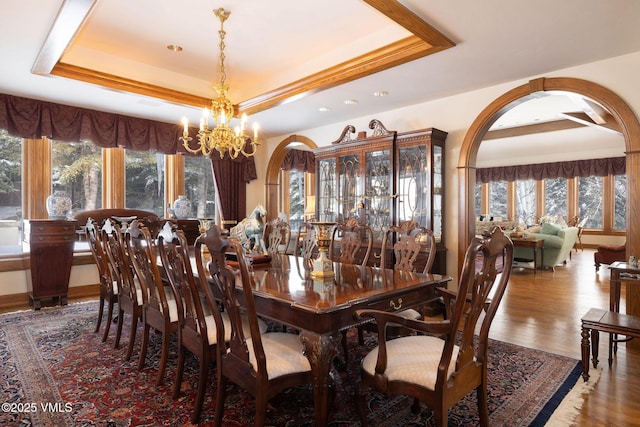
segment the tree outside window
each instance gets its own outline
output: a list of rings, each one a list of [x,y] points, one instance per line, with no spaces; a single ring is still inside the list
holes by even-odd
[[[193,212],[196,218],[216,218],[216,192],[211,161],[208,157],[200,156],[196,157],[192,156],[185,156],[184,168],[185,170],[184,174],[185,192],[188,199],[192,202]]]
[[[507,217],[507,181],[501,181],[497,182],[490,182],[490,201],[489,205],[490,209],[490,215],[495,217],[496,216],[502,216],[503,218]]]
[[[519,218],[521,223],[525,223],[526,219],[531,216],[535,216],[536,212],[536,181],[532,180],[528,180],[524,181],[516,181],[515,185],[516,189],[515,196],[516,194],[516,217]]]
[[[5,252],[15,252],[22,239],[22,160],[22,138],[10,137],[5,130],[0,130],[0,253]]]
[[[305,202],[305,173],[294,169],[289,171],[289,205],[290,225],[292,230],[298,230],[300,223],[304,220]]]
[[[567,199],[567,178],[557,178],[553,179],[545,179],[545,214],[549,216],[554,216],[561,215],[565,218],[568,214]]]
[[[614,224],[614,229],[618,230],[622,230],[626,229],[626,215],[627,193],[627,179],[626,175],[616,175],[614,178]]]
[[[602,207],[603,197],[602,199],[603,190],[602,177],[589,176],[591,177],[578,177],[578,214],[580,218],[588,218],[585,228],[601,229],[603,226]]]
[[[68,142],[52,141],[52,184],[53,190],[62,190],[72,199],[72,212],[76,213],[81,211],[98,209],[102,207],[102,166],[101,149],[90,142]]]
[[[153,212],[160,217],[164,217],[164,176],[165,168],[164,155],[153,151],[134,151],[126,150],[125,155],[125,186],[126,208],[139,209]]]

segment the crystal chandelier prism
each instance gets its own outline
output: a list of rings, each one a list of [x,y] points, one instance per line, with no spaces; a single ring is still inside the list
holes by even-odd
[[[224,23],[230,15],[230,11],[220,8],[213,11],[220,21],[219,40],[220,80],[215,87],[218,96],[211,101],[211,110],[204,108],[197,137],[200,145],[194,149],[188,144],[192,139],[189,135],[189,126],[187,118],[183,118],[182,122],[184,127],[183,136],[179,138],[186,150],[192,153],[208,156],[216,150],[219,152],[220,158],[224,158],[226,152],[232,158],[236,158],[241,154],[246,157],[254,156],[260,144],[258,137],[258,126],[254,123],[253,130],[253,137],[249,136],[246,129],[247,119],[246,113],[242,115],[241,124],[234,129],[230,128],[230,121],[235,115],[235,109],[233,103],[226,97],[229,87],[226,83],[225,60],[225,36]],[[208,128],[209,117],[213,118],[214,128]]]

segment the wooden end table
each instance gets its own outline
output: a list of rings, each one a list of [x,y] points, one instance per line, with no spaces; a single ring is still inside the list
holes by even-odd
[[[534,275],[536,274],[537,266],[537,249],[540,248],[541,262],[541,270],[545,269],[544,268],[544,239],[540,239],[533,237],[525,237],[521,238],[512,238],[513,246],[516,247],[520,247],[531,248],[533,252],[534,270]]]

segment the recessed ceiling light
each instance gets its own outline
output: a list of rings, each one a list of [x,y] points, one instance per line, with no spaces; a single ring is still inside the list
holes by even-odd
[[[174,52],[180,52],[184,49],[181,46],[177,45],[169,44],[171,45],[167,45],[167,49],[168,49]]]
[[[331,108],[327,107],[320,107],[318,110],[318,111],[323,112],[328,112],[332,110]]]
[[[374,96],[379,97],[383,97],[389,95],[389,92],[387,91],[377,91],[373,93]]]
[[[353,105],[358,104],[359,101],[355,99],[349,99],[344,101],[344,104],[349,105]]]

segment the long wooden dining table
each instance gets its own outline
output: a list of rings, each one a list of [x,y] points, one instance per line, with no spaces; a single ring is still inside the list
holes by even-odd
[[[285,255],[275,255],[269,263],[253,265],[251,273],[254,279],[253,294],[258,315],[289,326],[299,331],[299,336],[312,368],[314,380],[313,384],[315,425],[324,426],[328,425],[330,375],[331,365],[339,350],[343,331],[360,323],[353,315],[359,309],[378,309],[388,311],[397,311],[426,304],[439,298],[436,287],[445,287],[452,277],[434,274],[426,274],[339,263],[334,263],[335,278],[314,281],[297,257]],[[239,286],[239,300],[245,299]]]

